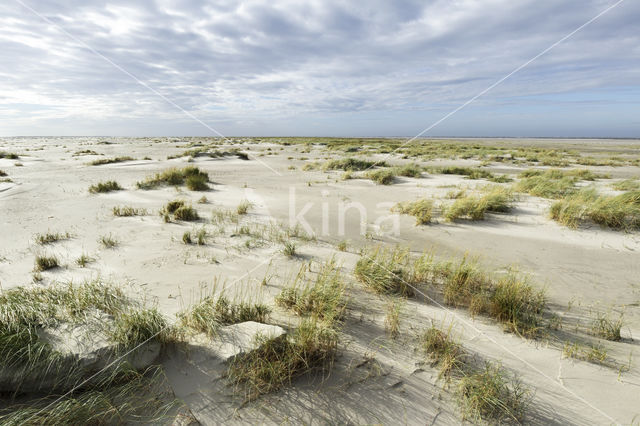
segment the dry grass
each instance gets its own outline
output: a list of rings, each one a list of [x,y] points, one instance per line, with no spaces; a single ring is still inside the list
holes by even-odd
[[[35,259],[34,271],[40,272],[52,269],[59,267],[59,261],[57,257],[52,255],[49,256],[45,255],[37,255]]]
[[[147,210],[143,208],[136,208],[129,206],[115,206],[112,210],[113,215],[119,217],[143,216],[147,214]]]
[[[129,161],[133,161],[136,159],[129,156],[123,156],[119,157],[102,159],[95,160],[88,164],[94,166],[109,164]]]
[[[34,238],[37,244],[42,245],[46,245],[54,243],[63,240],[67,240],[71,238],[71,234],[67,232],[63,233],[53,232],[48,231],[47,233],[41,234],[36,234]]]
[[[433,200],[421,199],[413,202],[404,202],[396,204],[392,210],[392,211],[413,216],[416,218],[416,225],[421,225],[428,224],[431,222],[433,215]]]
[[[620,341],[622,338],[620,333],[624,323],[623,319],[623,315],[621,315],[616,319],[611,318],[611,313],[598,313],[596,318],[593,322],[591,330],[597,336],[612,341]]]
[[[468,195],[457,198],[452,205],[445,209],[444,215],[447,220],[452,221],[462,218],[467,218],[473,220],[483,220],[486,212],[503,213],[508,212],[512,209],[515,198],[512,191],[510,189],[498,186],[486,188],[484,194],[480,196],[476,196]]]

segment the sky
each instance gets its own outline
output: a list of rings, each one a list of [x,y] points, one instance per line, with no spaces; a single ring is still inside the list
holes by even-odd
[[[640,137],[640,0],[626,0],[505,79],[504,78],[618,1],[614,0],[357,0],[268,0],[144,0],[3,0],[0,6],[0,136],[30,135],[193,136],[412,136]],[[460,110],[456,110],[482,92],[480,96]]]

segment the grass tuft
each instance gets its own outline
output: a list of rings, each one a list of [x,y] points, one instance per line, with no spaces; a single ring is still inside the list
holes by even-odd
[[[433,201],[426,199],[421,199],[413,202],[404,202],[396,204],[392,210],[393,211],[403,214],[407,214],[416,217],[416,225],[422,225],[431,223],[433,212]]]
[[[412,296],[415,292],[408,284],[404,278],[406,271],[406,263],[408,255],[408,251],[397,248],[393,249],[376,248],[360,258],[355,266],[354,273],[357,279],[370,289],[379,294],[388,294],[386,295],[398,294],[404,296]]]
[[[106,248],[112,248],[116,247],[119,243],[117,239],[115,238],[110,234],[108,235],[104,235],[100,237],[98,241]]]
[[[122,162],[131,161],[135,160],[135,159],[129,156],[122,156],[120,157],[111,158],[103,159],[98,159],[91,162],[90,165],[95,166],[109,164]]]
[[[137,188],[145,190],[154,189],[164,185],[171,185],[176,186],[183,185],[187,180],[195,188],[204,188],[208,181],[208,174],[196,167],[188,166],[182,169],[174,168],[166,170],[153,176],[148,177],[143,181],[137,182]],[[206,190],[204,189],[193,189],[196,190]]]
[[[595,335],[610,341],[619,341],[622,339],[621,335],[621,331],[623,324],[623,315],[621,315],[616,319],[611,318],[610,314],[598,313],[596,318],[593,322],[592,327],[592,331]]]
[[[136,208],[129,206],[115,206],[112,210],[113,215],[119,217],[143,216],[147,214],[147,210],[143,208]]]
[[[62,233],[52,232],[48,231],[47,233],[43,234],[35,234],[35,241],[40,245],[45,245],[54,243],[60,241],[69,239],[71,237],[70,233],[66,232],[67,233]]]
[[[326,170],[333,170],[356,171],[360,171],[369,169],[375,166],[383,167],[387,165],[384,161],[376,162],[351,158],[344,158],[346,159],[335,160],[331,160],[324,164],[323,169]]]
[[[40,272],[52,269],[59,267],[59,262],[57,257],[52,255],[51,256],[41,255],[36,255],[35,261],[34,270]]]
[[[101,182],[97,184],[89,186],[89,193],[105,193],[113,191],[122,190],[124,189],[115,181],[107,181],[105,182]]]
[[[242,200],[236,209],[236,213],[239,215],[246,215],[251,207],[253,206],[253,204],[247,200]]]

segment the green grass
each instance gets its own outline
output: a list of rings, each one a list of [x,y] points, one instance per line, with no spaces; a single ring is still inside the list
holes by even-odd
[[[67,233],[62,233],[52,232],[48,231],[47,233],[43,234],[36,234],[34,238],[37,244],[41,245],[45,245],[54,243],[60,241],[70,239],[71,237],[70,233],[66,232]]]
[[[463,412],[463,418],[475,422],[486,421],[492,423],[513,422],[518,423],[522,422],[531,399],[531,392],[521,382],[514,378],[509,378],[503,369],[496,365],[487,363],[482,370],[463,376],[459,384],[457,393]]]
[[[592,363],[609,367],[615,366],[608,358],[608,354],[606,348],[601,344],[591,345],[587,347],[583,346],[576,342],[566,342],[563,347],[563,356],[567,358],[580,359]]]
[[[598,194],[595,188],[585,188],[563,199],[556,202],[551,206],[550,213],[551,218],[570,228],[576,228],[583,223],[590,221],[602,226],[618,230],[633,230],[640,229],[640,190],[628,192],[616,196],[602,195]]]
[[[413,163],[415,164],[409,164],[401,166],[393,167],[392,169],[395,175],[399,176],[417,178],[421,178],[423,169],[420,165]]]
[[[392,295],[412,296],[415,292],[404,278],[406,273],[406,265],[408,257],[408,252],[397,248],[395,249],[376,248],[364,254],[357,262],[354,271],[354,276],[368,288],[379,294]]]
[[[462,196],[456,199],[453,204],[444,210],[444,217],[451,222],[461,218],[466,218],[472,220],[484,220],[486,212],[494,212],[503,213],[508,212],[512,209],[515,198],[511,190],[500,186],[496,186],[490,189],[487,189],[485,194],[477,196],[471,195]]]
[[[119,217],[143,216],[147,214],[147,210],[143,208],[136,208],[129,206],[115,206],[112,210],[113,215]]]
[[[52,255],[51,256],[41,255],[37,255],[35,259],[34,270],[40,272],[52,269],[59,267],[59,261],[57,257]]]
[[[341,319],[345,309],[345,302],[344,298],[346,285],[336,265],[335,260],[333,258],[320,266],[318,271],[313,277],[307,270],[307,266],[303,265],[293,282],[283,289],[275,299],[277,304],[290,310],[301,316],[313,316],[326,322],[332,323]]]
[[[115,181],[107,181],[105,182],[101,182],[96,184],[89,187],[89,193],[105,193],[113,191],[122,190],[124,189]]]
[[[184,244],[192,244],[191,232],[190,231],[186,231],[183,233],[182,240]]]
[[[416,225],[423,225],[428,224],[431,222],[433,215],[433,200],[421,199],[413,202],[404,202],[396,204],[392,210],[393,211],[403,214],[407,214],[416,217]]]
[[[0,159],[4,159],[2,158],[9,159],[18,159],[21,157],[17,154],[4,151],[0,151]]]
[[[210,295],[203,297],[190,309],[179,314],[180,321],[183,326],[205,333],[211,336],[215,336],[219,327],[226,325],[234,324],[247,321],[266,322],[271,310],[268,306],[258,303],[251,303],[244,301],[231,301],[223,294],[218,296]]]
[[[95,166],[109,164],[122,162],[131,161],[135,160],[135,159],[129,156],[123,156],[119,157],[102,159],[95,160],[88,164]]]
[[[376,166],[383,167],[387,165],[384,161],[377,162],[357,159],[353,158],[344,158],[346,159],[335,160],[331,160],[324,164],[323,169],[326,170],[333,170],[356,171],[360,171],[369,169]]]
[[[177,186],[185,184],[186,181],[201,188],[208,182],[208,174],[196,167],[188,166],[182,169],[174,168],[166,170],[153,176],[148,177],[143,181],[136,182],[137,188],[145,190],[154,189],[164,185],[168,185]]]

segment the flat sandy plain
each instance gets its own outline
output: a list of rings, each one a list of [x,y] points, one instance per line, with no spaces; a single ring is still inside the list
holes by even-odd
[[[164,369],[178,396],[204,425],[225,422],[251,423],[457,424],[463,421],[454,384],[439,378],[439,370],[419,348],[419,335],[433,323],[449,329],[466,351],[483,361],[497,362],[531,391],[524,424],[630,424],[640,421],[640,233],[636,230],[612,230],[585,222],[573,230],[550,219],[549,209],[554,200],[521,194],[508,213],[487,213],[484,220],[447,221],[436,215],[430,224],[416,226],[414,217],[390,212],[394,204],[428,197],[437,205],[451,203],[448,193],[492,183],[485,180],[425,170],[421,177],[396,177],[390,185],[380,185],[355,173],[351,179],[343,179],[344,170],[322,170],[325,161],[349,157],[428,167],[460,166],[477,167],[516,179],[524,169],[552,167],[524,161],[445,155],[441,158],[375,150],[377,140],[357,140],[334,146],[321,139],[251,138],[109,138],[80,137],[74,138],[0,138],[0,151],[18,153],[19,159],[0,159],[0,169],[8,175],[0,185],[0,284],[3,291],[20,286],[47,286],[53,283],[99,279],[125,286],[133,297],[147,297],[169,320],[192,303],[206,287],[261,301],[273,308],[269,321],[287,328],[296,326],[296,316],[273,302],[304,263],[314,265],[334,256],[347,285],[347,309],[341,325],[337,357],[330,372],[305,374],[278,391],[244,404],[243,398],[230,396],[226,383],[198,378],[196,370],[166,360]],[[441,259],[475,258],[486,271],[502,271],[511,266],[528,275],[533,287],[546,289],[548,315],[561,322],[535,339],[508,332],[495,319],[415,296],[403,300],[397,337],[384,328],[388,298],[368,290],[352,273],[364,250],[378,246],[407,247],[415,257],[426,251]],[[576,185],[595,185],[601,193],[617,194],[611,183],[639,176],[640,140],[486,140],[445,141],[452,144],[555,150],[575,168],[585,168],[610,177]],[[191,191],[183,186],[164,186],[149,190],[138,189],[135,183],[171,167],[196,166],[209,174],[209,191]],[[239,231],[242,226],[291,228],[296,214],[298,229],[314,238],[291,236],[297,255],[285,256],[282,243]],[[609,341],[591,334],[591,323],[599,313],[624,317],[620,341]],[[165,221],[158,211],[174,198],[193,204],[201,219],[195,222]],[[564,345],[577,341],[606,348],[606,364],[568,357]],[[220,151],[236,149],[249,155],[247,160],[237,157],[177,156],[190,149],[209,146]],[[216,223],[215,212],[234,211],[244,199],[252,203],[247,214],[239,217],[237,223]],[[58,257],[60,267],[34,274],[34,258],[45,253]],[[623,164],[593,166],[572,164],[580,156],[592,158],[624,158]],[[42,247],[33,238],[48,232],[69,233],[70,238]],[[88,186],[108,180],[116,180],[124,190],[91,194]],[[147,210],[145,215],[117,218],[111,210],[118,205]],[[184,232],[207,230],[205,245],[182,243]],[[129,155],[134,160],[91,166],[92,161]],[[103,248],[98,239],[107,234],[119,242],[114,248]],[[94,260],[81,268],[75,260],[84,253]],[[350,202],[359,206],[341,212]]]

